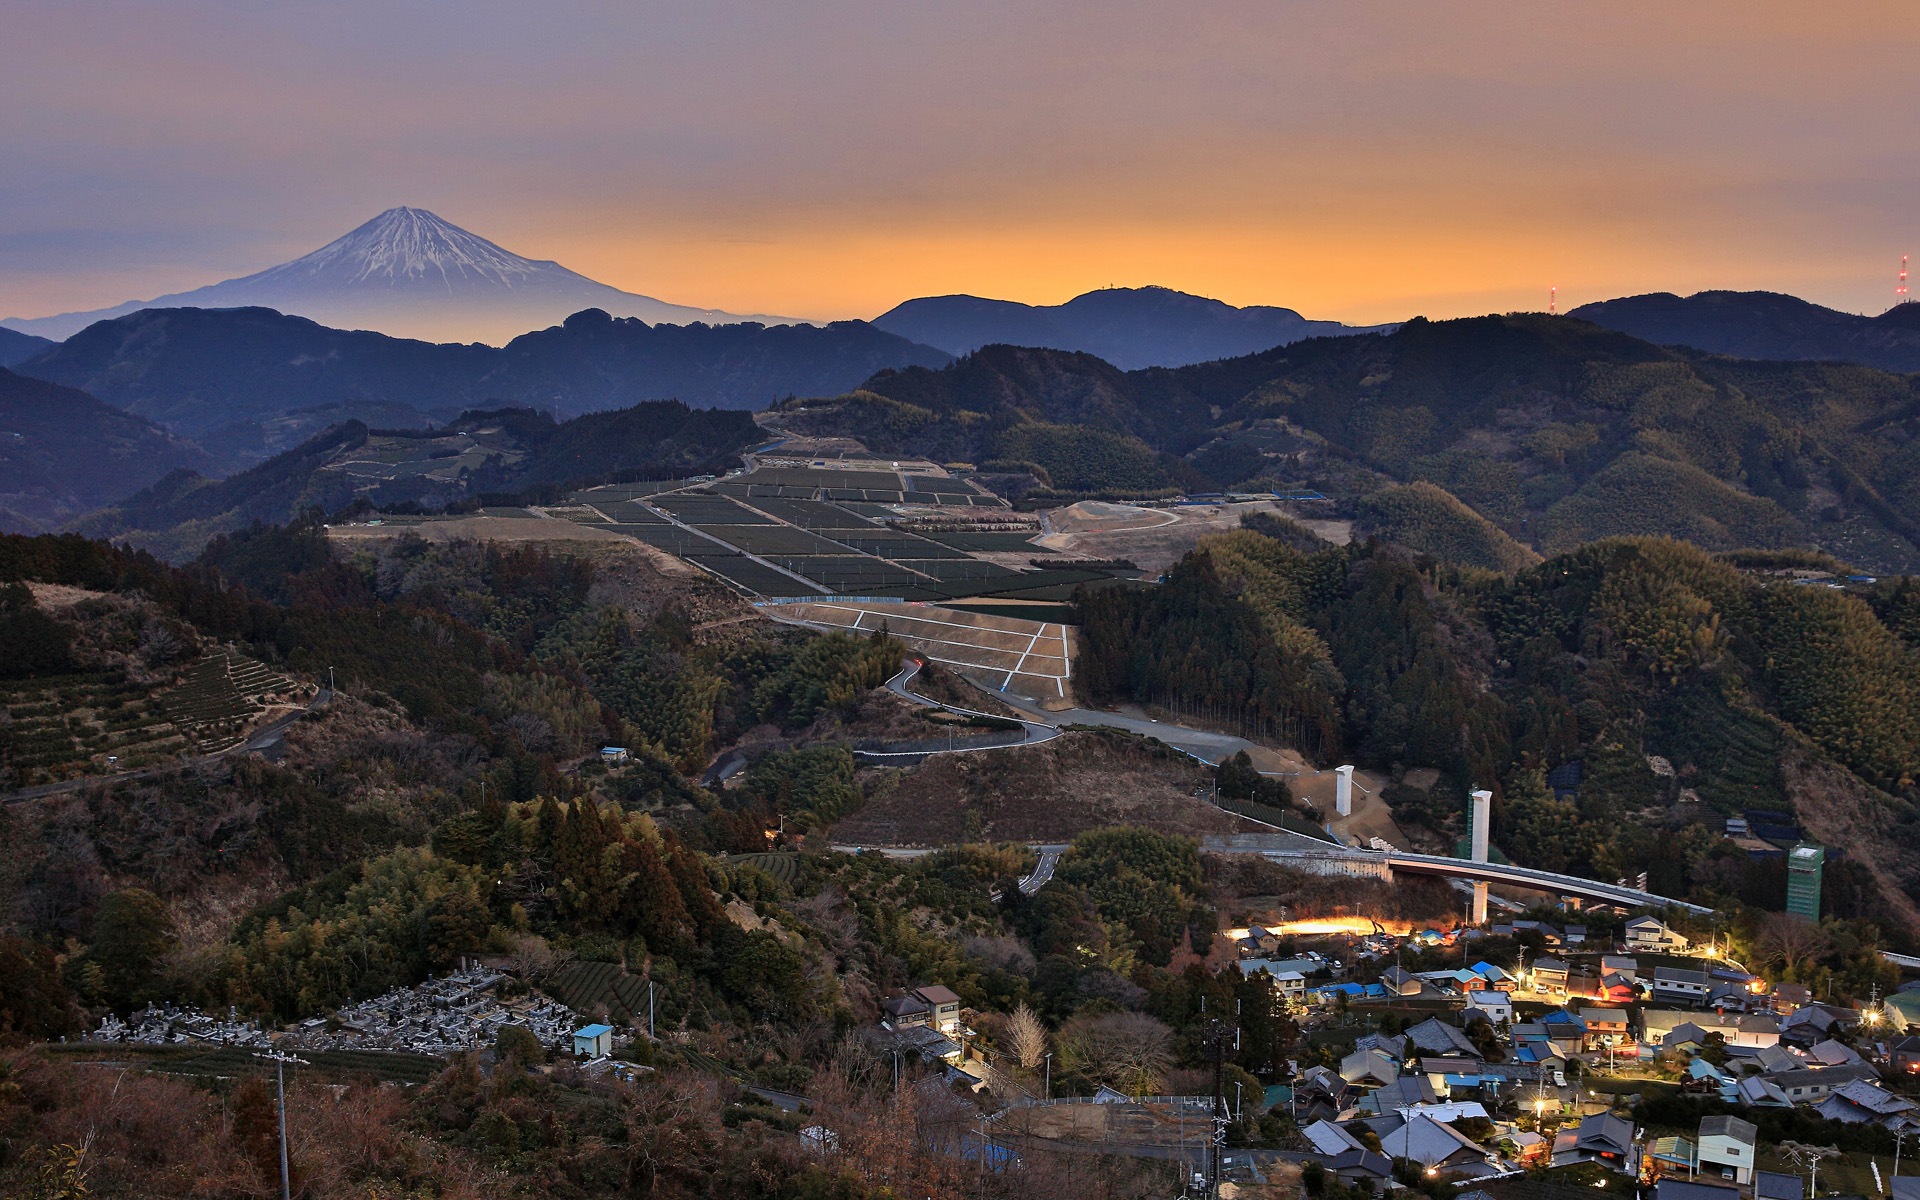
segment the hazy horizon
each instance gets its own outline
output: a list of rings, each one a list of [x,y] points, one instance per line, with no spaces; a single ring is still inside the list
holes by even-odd
[[[0,101],[25,118],[0,129],[10,186],[0,190],[0,316],[38,317],[190,290],[299,257],[394,204],[426,208],[512,251],[675,304],[820,318],[872,317],[913,296],[964,293],[1049,305],[1098,287],[1154,285],[1353,323],[1544,308],[1552,284],[1562,307],[1649,291],[1775,290],[1855,313],[1886,310],[1900,253],[1920,250],[1920,159],[1909,146],[1920,103],[1899,81],[1920,40],[1909,9],[1878,3],[1807,15],[1796,6],[1622,4],[1591,10],[1477,3],[1436,10],[1389,5],[1222,4],[1199,14],[1165,4],[880,6],[848,0],[803,11],[721,2],[691,12],[660,5],[340,5],[283,12],[201,0],[85,9],[11,4]]]

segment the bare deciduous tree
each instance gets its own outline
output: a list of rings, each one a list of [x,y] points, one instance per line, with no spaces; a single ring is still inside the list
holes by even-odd
[[[1016,1008],[1007,1021],[1007,1033],[1010,1050],[1021,1067],[1031,1071],[1040,1066],[1047,1052],[1047,1032],[1043,1023],[1030,1007],[1022,1001]]]
[[[1056,1041],[1067,1064],[1096,1080],[1133,1095],[1144,1095],[1158,1090],[1171,1064],[1172,1032],[1165,1024],[1143,1013],[1121,1012],[1076,1018],[1063,1027]]]

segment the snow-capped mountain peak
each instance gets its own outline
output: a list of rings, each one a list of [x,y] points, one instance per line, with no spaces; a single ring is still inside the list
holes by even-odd
[[[14,330],[62,340],[94,322],[149,308],[182,307],[217,308],[260,306],[338,326],[440,340],[484,340],[501,344],[516,335],[559,323],[569,315],[591,307],[653,323],[726,323],[748,320],[771,324],[805,323],[794,318],[763,315],[740,316],[719,310],[677,305],[605,285],[550,261],[525,259],[424,209],[396,206],[313,252],[258,273],[147,301],[133,301],[107,309],[3,322]]]
[[[584,278],[552,262],[527,260],[424,209],[397,207],[384,212],[317,251],[237,282],[256,283],[300,281],[338,286],[405,287],[421,283],[456,290],[521,287],[538,278],[584,282]]]

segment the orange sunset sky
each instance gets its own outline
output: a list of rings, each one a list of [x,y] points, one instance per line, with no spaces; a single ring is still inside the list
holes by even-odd
[[[724,0],[683,3],[160,2],[80,4],[0,0],[0,316],[37,316],[181,290],[263,268],[313,249],[390,205],[423,206],[512,250],[676,303],[813,317],[872,316],[911,296],[959,292],[1052,303],[1097,286],[1152,283],[1354,323],[1541,307],[1557,283],[1563,308],[1620,294],[1724,288],[1784,290],[1855,312],[1887,308],[1900,253],[1920,251],[1920,14],[1912,3],[1206,3],[1022,3]]]

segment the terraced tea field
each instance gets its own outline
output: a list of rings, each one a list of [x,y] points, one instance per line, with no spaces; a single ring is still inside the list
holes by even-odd
[[[217,651],[192,665],[180,685],[161,691],[130,681],[123,670],[110,670],[0,684],[0,703],[7,719],[0,726],[0,785],[16,789],[96,774],[135,770],[185,754],[215,752],[240,743],[271,706],[304,702],[306,689],[247,656]]]
[[[112,769],[131,769],[190,750],[191,742],[169,719],[148,688],[128,681],[123,671],[102,671],[0,684],[0,704],[8,718],[0,728],[0,775],[10,787],[24,787]]]
[[[187,737],[197,752],[210,753],[238,744],[272,703],[294,703],[299,686],[250,657],[222,651],[208,656],[189,670],[182,684],[161,696],[160,704],[169,721]]]
[[[568,963],[543,988],[578,1014],[604,1013],[617,1024],[645,1023],[648,1009],[648,986],[645,978],[627,973],[618,963],[584,962]]]

